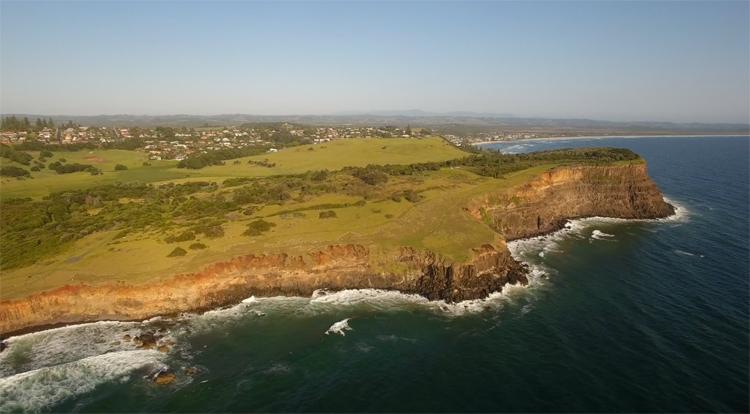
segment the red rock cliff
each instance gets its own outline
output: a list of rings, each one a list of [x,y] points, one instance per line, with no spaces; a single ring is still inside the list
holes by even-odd
[[[153,316],[190,311],[200,311],[236,303],[252,295],[261,296],[289,295],[310,296],[315,289],[380,288],[420,294],[432,300],[458,301],[485,297],[508,283],[527,283],[524,267],[515,261],[504,246],[485,245],[474,249],[473,260],[459,265],[433,253],[404,247],[389,257],[403,270],[390,273],[377,272],[371,267],[369,250],[361,245],[331,245],[300,257],[283,254],[258,255],[250,254],[212,265],[195,274],[179,275],[168,280],[139,285],[68,286],[22,299],[0,303],[0,333],[6,336],[47,325],[102,320],[138,320]],[[626,218],[649,218],[664,217],[673,213],[672,207],[664,201],[660,191],[647,175],[645,164],[610,167],[573,167],[556,169],[510,192],[473,200],[465,210],[488,224],[507,239],[527,237],[559,229],[567,219],[597,215]]]

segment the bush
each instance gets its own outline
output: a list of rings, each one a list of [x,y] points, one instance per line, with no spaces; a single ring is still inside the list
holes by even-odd
[[[29,169],[34,172],[39,172],[41,170],[39,166],[34,166]]]
[[[401,197],[399,196],[394,196],[390,199],[395,202],[399,202],[400,203],[401,201]]]
[[[223,237],[225,234],[223,227],[219,225],[215,225],[217,226],[211,226],[204,228],[202,232],[204,236],[212,239]]]
[[[116,164],[114,168],[115,171],[123,171],[128,169],[128,167],[124,165],[120,164]]]
[[[407,190],[404,195],[404,198],[408,201],[414,203],[419,202],[422,198],[422,197],[412,190]]]
[[[187,253],[187,251],[180,247],[176,247],[167,257],[176,257],[185,256]]]
[[[203,250],[209,247],[202,243],[194,243],[189,246],[189,248],[192,250]]]
[[[25,176],[30,176],[29,171],[19,167],[11,166],[8,166],[0,168],[0,176],[20,177]]]
[[[147,166],[151,166],[151,164],[147,162],[144,161],[142,164],[142,166],[146,167]]]
[[[42,150],[40,153],[40,158],[43,157],[50,158],[54,156],[54,155],[51,151],[47,150]]]
[[[336,212],[332,210],[327,210],[329,211],[320,212],[319,215],[319,219],[337,218],[337,216]]]
[[[262,219],[258,219],[248,224],[248,229],[242,235],[249,236],[258,236],[262,234],[271,230],[271,228],[276,227],[276,223],[269,222]]]
[[[169,236],[165,238],[165,242],[168,243],[182,242],[186,241],[190,241],[195,239],[195,233],[191,231],[186,231],[176,236]]]
[[[385,217],[388,219],[392,219],[394,216],[395,215],[388,213],[390,214],[386,214]]]
[[[58,160],[62,163],[63,163],[67,162],[66,158],[61,158]]]

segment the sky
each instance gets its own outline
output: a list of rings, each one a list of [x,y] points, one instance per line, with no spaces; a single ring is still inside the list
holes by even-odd
[[[415,109],[438,112],[459,111],[509,113],[519,117],[580,118],[617,121],[750,122],[750,2],[746,1],[546,1],[524,2],[500,1],[265,2],[257,1],[206,2],[194,1],[18,2],[0,1],[0,112],[48,115],[88,115],[111,114],[154,115],[183,114],[208,115],[236,113],[263,115],[328,114],[344,111],[398,110]]]

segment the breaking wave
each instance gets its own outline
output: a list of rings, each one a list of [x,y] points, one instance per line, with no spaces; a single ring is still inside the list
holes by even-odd
[[[108,382],[125,382],[130,379],[130,375],[138,371],[148,372],[159,368],[167,355],[156,351],[121,351],[84,358],[80,360],[21,373],[0,379],[0,412],[18,411],[25,412],[37,412],[45,410],[70,398],[93,391],[99,385]]]
[[[348,321],[352,318],[347,318],[333,324],[325,333],[327,335],[331,333],[338,334],[345,337],[345,332],[343,331],[350,330],[354,330],[348,325]]]

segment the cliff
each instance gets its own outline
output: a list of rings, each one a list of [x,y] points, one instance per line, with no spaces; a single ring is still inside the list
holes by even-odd
[[[663,195],[648,175],[646,163],[605,167],[589,166],[565,167],[542,173],[540,177],[521,186],[513,191],[502,194],[489,195],[470,204],[467,211],[478,219],[482,219],[508,241],[516,239],[532,237],[561,229],[569,219],[597,216],[630,219],[648,219],[665,217],[674,214],[674,208],[663,200]]]
[[[513,260],[504,243],[474,248],[472,259],[466,263],[455,263],[431,252],[402,247],[386,254],[388,260],[396,265],[397,271],[378,271],[371,258],[371,247],[354,244],[333,245],[298,256],[283,254],[250,254],[212,265],[195,274],[177,275],[167,280],[132,286],[119,284],[68,286],[0,304],[0,332],[5,336],[49,325],[101,320],[141,320],[152,316],[205,310],[239,302],[252,295],[259,296],[291,295],[310,296],[314,290],[324,288],[334,290],[352,288],[394,289],[422,295],[431,300],[457,301],[482,298],[508,284],[527,284],[525,267]],[[507,192],[487,195],[469,201],[464,211],[487,224],[507,240],[532,236],[560,229],[567,219],[591,216],[603,216],[627,218],[656,218],[671,215],[674,209],[663,200],[662,194],[648,176],[645,164],[603,167],[582,166],[561,168],[542,174],[539,178]]]

